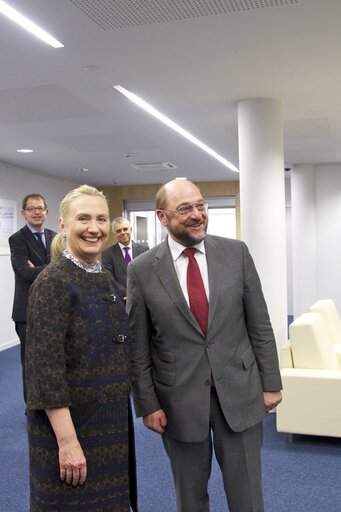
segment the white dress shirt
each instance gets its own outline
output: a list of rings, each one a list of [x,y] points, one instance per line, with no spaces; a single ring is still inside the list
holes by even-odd
[[[188,290],[187,287],[187,277],[188,257],[181,253],[187,248],[176,241],[170,236],[168,236],[168,243],[173,260],[175,269],[179,280],[180,285],[186,300],[189,306]],[[203,239],[201,242],[191,247],[197,249],[195,255],[202,277],[208,302],[209,300],[209,292],[208,271],[205,248]]]
[[[133,259],[132,248],[132,242],[131,242],[127,245],[126,246],[120,243],[118,243],[120,247],[124,258],[125,258],[126,251],[123,249],[128,247],[129,249],[128,253],[129,253],[131,259]]]

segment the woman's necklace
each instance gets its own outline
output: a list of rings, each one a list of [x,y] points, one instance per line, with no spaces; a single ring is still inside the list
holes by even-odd
[[[73,262],[73,263],[87,272],[92,273],[98,273],[102,272],[102,270],[101,263],[97,260],[93,263],[87,263],[78,259],[65,249],[62,253],[64,257],[65,257]]]

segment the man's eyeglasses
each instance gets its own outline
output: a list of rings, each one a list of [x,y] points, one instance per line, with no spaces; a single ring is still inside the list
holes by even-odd
[[[200,202],[192,204],[187,204],[179,206],[178,208],[174,210],[162,208],[160,208],[160,210],[169,211],[175,212],[182,216],[190,215],[195,207],[199,212],[207,212],[208,208],[208,203],[203,201]]]
[[[27,211],[31,213],[37,212],[40,213],[46,210],[46,207],[38,206],[40,207],[35,207],[31,206],[33,207],[29,207],[24,210]]]

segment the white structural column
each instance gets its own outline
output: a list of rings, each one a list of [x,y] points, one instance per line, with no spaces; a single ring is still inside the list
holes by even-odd
[[[241,101],[238,106],[239,154],[240,176],[241,230],[241,238],[248,246],[255,262],[261,280],[278,348],[287,340],[287,300],[286,253],[285,204],[284,162],[283,151],[283,130],[282,107],[278,100],[270,99],[254,99]]]
[[[291,170],[291,205],[292,227],[292,251],[293,273],[293,312],[295,318],[306,311],[317,299],[316,295],[317,285],[316,281],[317,269],[316,217],[315,208],[315,170],[313,165],[307,164],[293,166]]]

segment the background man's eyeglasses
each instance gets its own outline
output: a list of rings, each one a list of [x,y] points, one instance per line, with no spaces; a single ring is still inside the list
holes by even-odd
[[[46,208],[41,206],[37,207],[32,207],[34,206],[30,207],[29,207],[24,210],[27,211],[31,213],[35,212],[36,211],[40,213],[46,210]]]
[[[172,211],[177,213],[180,215],[185,216],[191,214],[194,208],[195,208],[200,212],[207,212],[208,210],[208,203],[203,201],[196,203],[183,205],[174,210],[168,209],[160,208],[160,210],[168,211]]]

